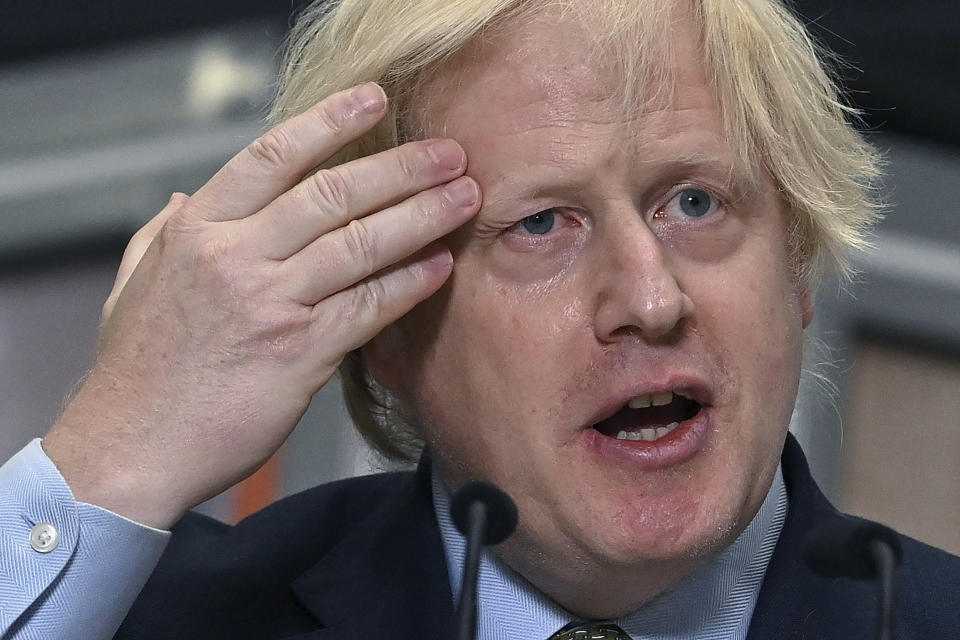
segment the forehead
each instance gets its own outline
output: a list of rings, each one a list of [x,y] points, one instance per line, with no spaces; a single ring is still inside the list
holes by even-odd
[[[424,134],[429,137],[453,137],[467,148],[471,174],[503,178],[506,168],[545,166],[559,169],[582,168],[592,161],[603,162],[594,152],[601,149],[630,155],[633,164],[662,161],[665,145],[684,160],[701,153],[717,156],[723,145],[717,95],[708,87],[698,51],[699,32],[688,14],[678,10],[669,23],[669,29],[647,45],[657,48],[656,56],[668,61],[665,75],[633,77],[639,101],[629,104],[624,95],[624,66],[606,58],[596,43],[599,27],[588,18],[549,5],[537,13],[481,37],[428,76],[418,102]],[[697,147],[681,149],[685,141]],[[678,118],[687,124],[678,129]]]

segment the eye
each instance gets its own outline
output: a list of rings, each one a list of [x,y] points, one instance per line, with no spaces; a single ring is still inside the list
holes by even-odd
[[[544,235],[550,232],[554,228],[555,224],[556,212],[550,209],[547,209],[522,219],[516,226],[520,227],[531,235]]]
[[[694,188],[687,188],[678,193],[663,209],[669,209],[678,210],[683,217],[695,219],[702,218],[716,211],[720,204],[719,199],[704,189]],[[658,218],[667,214],[663,211],[658,211]]]

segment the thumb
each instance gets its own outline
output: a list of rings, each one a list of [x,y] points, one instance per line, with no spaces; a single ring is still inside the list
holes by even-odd
[[[118,271],[113,288],[103,306],[101,317],[101,328],[107,323],[115,305],[124,287],[145,253],[170,216],[190,199],[186,194],[175,192],[171,197],[166,206],[133,235],[124,252]]]

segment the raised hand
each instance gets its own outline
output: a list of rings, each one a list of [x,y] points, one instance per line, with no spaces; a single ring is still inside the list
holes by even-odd
[[[441,286],[453,269],[450,252],[436,241],[470,219],[480,209],[478,184],[464,174],[467,157],[452,139],[414,142],[304,177],[345,145],[375,126],[386,112],[386,97],[376,84],[367,84],[330,96],[306,112],[275,127],[238,154],[192,197],[176,194],[165,208],[133,238],[124,256],[113,292],[105,305],[99,354],[88,378],[42,445],[80,500],[99,505],[146,524],[167,528],[186,510],[251,474],[282,444],[308,406],[311,396],[328,381],[347,352],[360,346]]]

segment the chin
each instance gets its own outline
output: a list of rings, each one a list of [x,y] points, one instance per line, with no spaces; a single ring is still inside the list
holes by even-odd
[[[594,485],[592,490],[571,492],[575,496],[592,496],[592,500],[569,500],[561,509],[577,518],[569,529],[571,539],[585,542],[584,549],[598,564],[635,568],[653,563],[698,563],[718,553],[731,544],[752,519],[762,503],[765,493],[762,489],[769,484],[758,477],[759,484],[741,473],[730,474],[734,469],[725,463],[720,451],[706,451],[676,468],[638,474],[617,474],[597,479],[606,481]]]
[[[636,568],[653,563],[668,563],[696,564],[716,554],[733,542],[749,521],[741,523],[737,515],[728,511],[712,509],[706,512],[695,510],[688,512],[680,508],[671,509],[669,513],[657,508],[626,510],[624,514],[617,517],[618,528],[612,529],[615,535],[597,541],[596,555],[607,563],[616,566]]]
[[[581,529],[573,534],[579,538],[557,539],[542,527],[523,528],[497,551],[506,563],[571,613],[588,619],[613,619],[633,611],[673,586],[732,542],[737,536],[734,521],[719,514],[699,514],[694,522],[687,520],[674,526],[662,524],[660,511],[635,509],[633,519],[624,518],[617,527]]]

